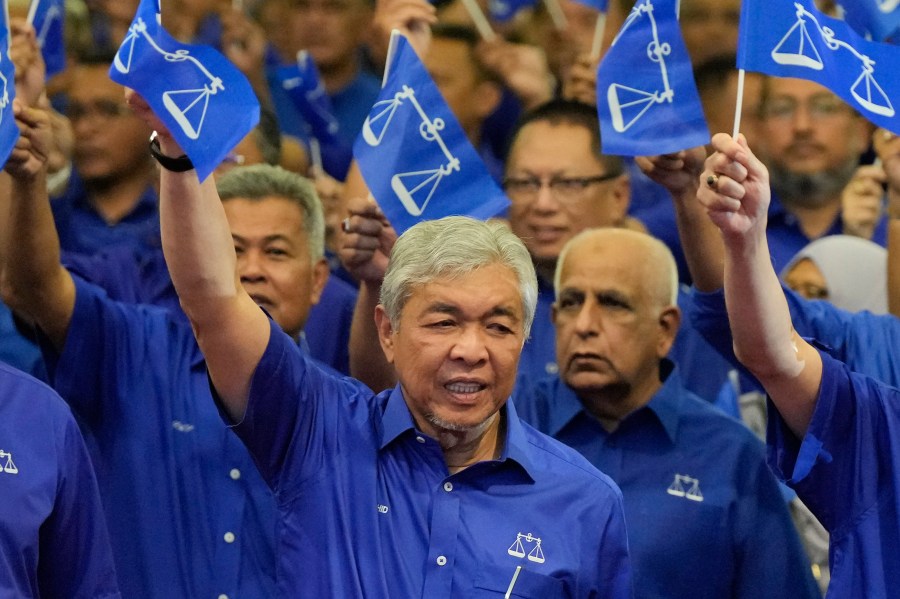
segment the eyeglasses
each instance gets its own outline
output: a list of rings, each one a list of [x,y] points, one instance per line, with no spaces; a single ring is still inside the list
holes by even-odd
[[[775,98],[766,102],[762,107],[762,116],[769,119],[786,120],[793,120],[801,106],[805,106],[810,118],[814,120],[823,120],[849,112],[849,108],[839,97],[829,94],[814,95],[806,102],[800,102],[795,99],[786,97]]]
[[[70,102],[66,110],[66,114],[71,121],[78,121],[90,117],[94,118],[99,117],[102,119],[114,119],[126,115],[133,114],[130,108],[126,104],[110,100],[100,100],[86,104],[82,104],[74,102]]]
[[[536,177],[524,177],[520,178],[510,177],[504,179],[503,186],[510,198],[529,201],[535,199],[539,194],[542,187],[547,186],[554,197],[561,201],[571,201],[581,199],[588,188],[592,185],[604,182],[618,177],[622,173],[614,172],[605,174],[585,177],[553,177],[548,180]]]

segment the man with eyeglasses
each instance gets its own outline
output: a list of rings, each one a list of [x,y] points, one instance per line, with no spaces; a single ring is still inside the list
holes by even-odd
[[[764,80],[760,108],[758,145],[761,158],[771,172],[772,201],[770,206],[767,233],[775,270],[780,271],[794,255],[811,241],[825,235],[847,233],[871,239],[883,246],[886,242],[886,223],[880,212],[880,193],[876,192],[874,206],[867,207],[872,214],[862,219],[867,225],[860,224],[858,214],[850,216],[849,209],[860,210],[859,202],[865,202],[865,190],[873,185],[871,169],[858,169],[860,156],[867,148],[870,130],[865,120],[833,93],[816,83],[799,79],[770,77]]]
[[[74,68],[67,91],[68,101],[66,113],[71,122],[74,139],[72,150],[72,170],[68,184],[62,195],[53,201],[53,212],[63,250],[90,255],[111,246],[127,245],[139,251],[158,246],[159,231],[157,194],[154,188],[155,168],[146,150],[146,141],[150,133],[146,125],[132,113],[123,100],[123,88],[109,79],[108,73],[112,56],[99,55],[87,58]]]
[[[509,221],[513,232],[523,240],[533,259],[538,276],[539,300],[531,336],[524,347],[520,363],[520,377],[540,377],[557,372],[553,328],[550,319],[550,306],[553,301],[552,281],[558,255],[567,241],[583,230],[596,227],[636,225],[627,216],[629,201],[629,181],[620,157],[601,155],[598,119],[595,108],[575,101],[554,100],[537,108],[525,116],[515,131],[505,169],[504,188],[511,202]]]

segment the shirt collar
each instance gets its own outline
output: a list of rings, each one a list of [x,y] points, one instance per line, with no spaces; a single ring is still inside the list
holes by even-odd
[[[655,415],[672,443],[676,441],[680,417],[682,400],[682,385],[676,365],[670,359],[662,359],[660,365],[660,375],[663,380],[663,384],[646,405],[636,411],[649,410]],[[552,397],[553,401],[547,433],[554,438],[565,427],[581,413],[586,411],[583,405],[573,390],[562,382],[560,378],[553,382],[556,390]],[[626,421],[634,414],[627,416]]]
[[[512,401],[508,401],[500,411],[500,417],[506,419],[506,436],[500,461],[512,460],[521,466],[533,480],[533,466],[530,454],[530,446],[524,429]],[[401,390],[398,384],[389,394],[382,418],[382,436],[380,446],[381,451],[407,431],[416,431],[414,422]]]
[[[82,210],[95,214],[99,216],[99,213],[91,203],[89,199],[87,190],[83,180],[77,173],[73,171],[67,191],[65,195],[71,198],[72,204]],[[148,185],[131,211],[120,220],[124,221],[132,217],[154,214],[158,211],[158,197],[156,192],[152,185]]]

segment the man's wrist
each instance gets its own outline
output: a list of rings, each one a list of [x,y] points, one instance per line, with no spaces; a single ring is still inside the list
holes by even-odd
[[[160,165],[164,169],[174,172],[184,172],[195,169],[192,161],[185,155],[174,157],[164,154],[161,148],[158,134],[154,131],[150,138],[149,145],[149,149],[152,156]]]

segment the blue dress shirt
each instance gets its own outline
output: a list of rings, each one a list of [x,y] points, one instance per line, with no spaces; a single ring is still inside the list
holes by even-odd
[[[159,225],[158,198],[155,190],[151,186],[146,189],[131,212],[114,224],[109,224],[89,202],[87,192],[81,179],[73,172],[68,187],[62,196],[53,200],[51,205],[62,250],[90,255],[117,245],[125,245],[141,251],[159,246]]]
[[[164,308],[177,317],[187,321],[181,307],[167,268],[162,251],[158,248],[141,253],[128,246],[118,246],[91,256],[64,253],[62,262],[71,272],[104,289],[111,299],[128,303],[148,304]],[[308,349],[312,357],[342,373],[349,374],[349,335],[358,291],[336,276],[330,276],[323,290],[318,303],[310,309],[304,330]]]
[[[817,405],[805,437],[800,441],[789,430],[774,408],[769,410],[769,460],[778,475],[787,481],[830,533],[830,560],[831,580],[828,597],[869,599],[895,597],[900,586],[900,509],[900,464],[897,459],[900,454],[900,391],[853,372],[844,364],[822,352],[823,370]]]
[[[86,448],[70,410],[51,389],[28,376],[0,363],[0,598],[85,599],[119,597],[113,560],[96,481]]]
[[[532,389],[517,390],[514,400],[523,420],[578,451],[619,485],[623,492],[636,598],[796,598],[820,596],[775,477],[767,468],[762,443],[741,423],[723,414],[685,389],[671,362],[663,360],[664,383],[648,404],[626,417],[615,431],[609,434],[558,377],[545,379]]]
[[[851,370],[874,378],[892,386],[900,387],[900,354],[896,350],[900,345],[900,319],[890,315],[874,315],[868,312],[851,313],[837,308],[826,301],[805,299],[786,287],[782,286],[790,311],[793,326],[801,336],[817,340],[827,345],[831,354],[837,359],[847,364]],[[723,290],[708,293],[695,292],[693,306],[690,316],[693,326],[724,356],[750,376],[735,358]]]
[[[439,444],[416,429],[399,387],[376,395],[356,380],[330,376],[314,366],[273,323],[270,342],[254,374],[245,419],[234,428],[247,445],[266,479],[274,489],[281,513],[278,588],[283,596],[392,598],[501,596],[512,588],[515,597],[631,597],[631,575],[620,495],[614,484],[575,452],[522,424],[510,404],[500,413],[506,425],[504,450],[499,460],[482,462],[450,476]]]
[[[785,208],[773,190],[768,212],[767,237],[769,249],[775,271],[780,273],[783,268],[788,264],[793,256],[812,241],[801,229],[798,219]],[[883,214],[876,226],[871,240],[884,248],[887,242],[887,217]],[[843,223],[839,213],[835,220],[822,236],[843,234]]]
[[[76,278],[76,301],[62,354],[45,351],[52,383],[80,419],[97,473],[118,570],[120,587],[125,597],[194,599],[202,597],[267,598],[273,597],[275,569],[274,541],[277,515],[274,499],[239,439],[222,423],[211,396],[205,366],[189,325],[159,308],[112,302],[100,289]]]

